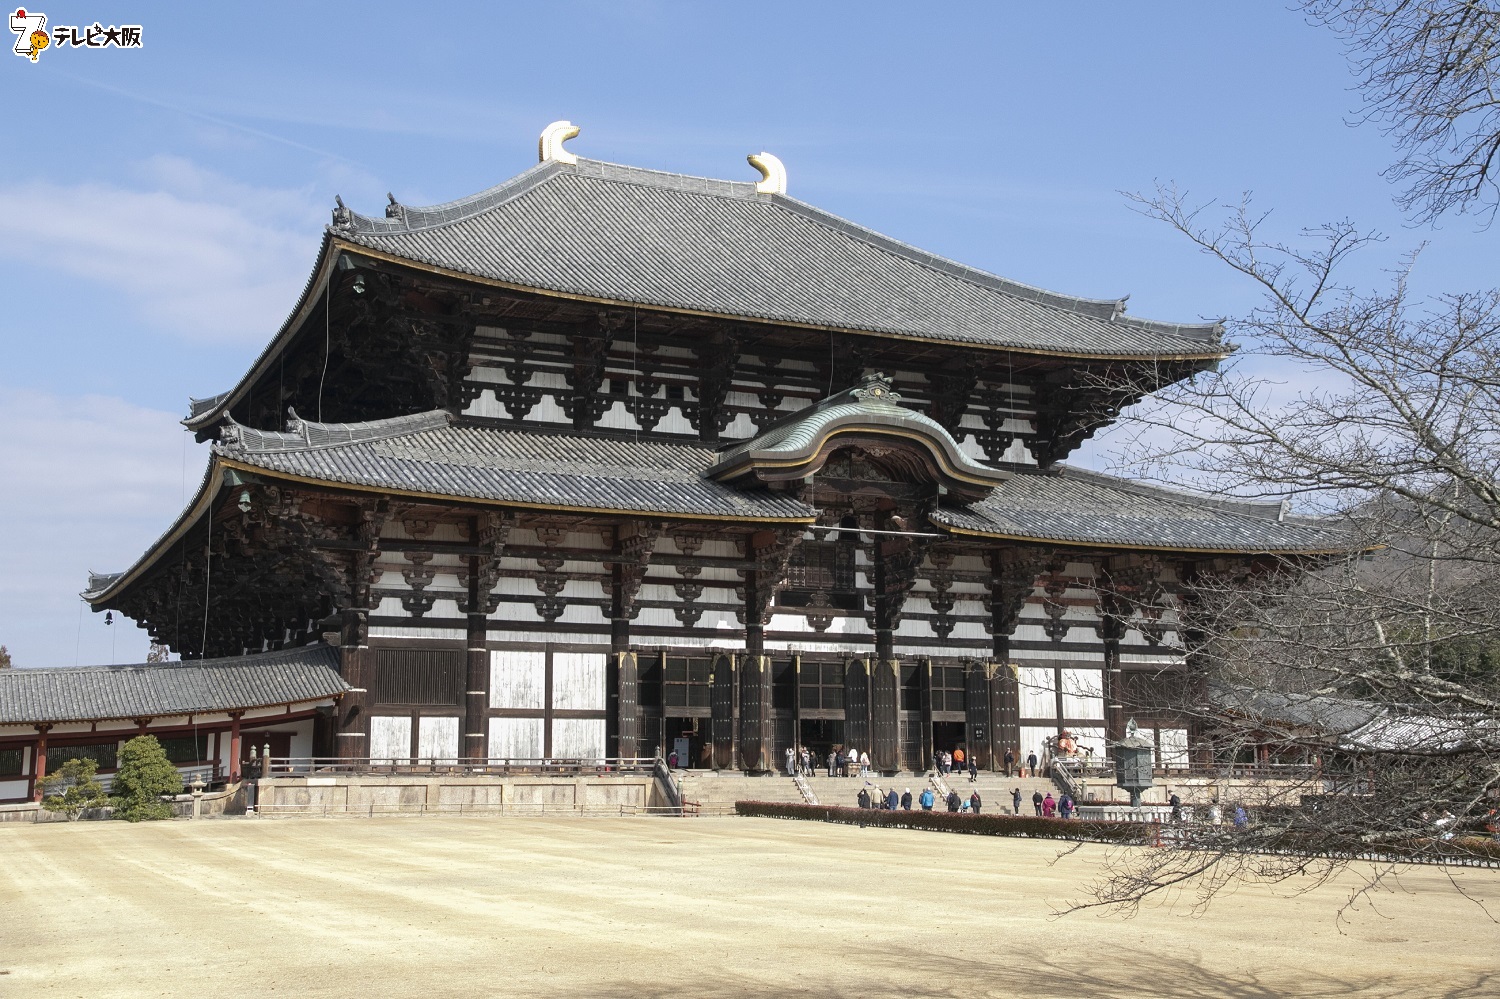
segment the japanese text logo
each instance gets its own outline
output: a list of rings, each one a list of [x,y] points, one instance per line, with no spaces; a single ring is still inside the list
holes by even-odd
[[[102,49],[112,46],[123,49],[142,47],[142,25],[104,25],[98,22],[82,27],[75,25],[57,25],[48,34],[47,27],[48,17],[43,13],[19,8],[9,17],[10,28],[17,36],[13,53],[36,63],[39,54],[50,46],[60,49],[69,47],[93,49]]]

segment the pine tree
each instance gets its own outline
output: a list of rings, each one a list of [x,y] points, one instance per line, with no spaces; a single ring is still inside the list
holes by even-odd
[[[119,752],[119,767],[112,786],[117,800],[115,816],[133,822],[171,817],[171,807],[160,796],[181,793],[183,786],[180,774],[168,759],[163,748],[154,736],[142,735],[129,740]]]
[[[0,669],[7,669],[12,668],[13,664],[11,655],[5,646],[0,645]]]
[[[40,782],[44,795],[42,805],[47,811],[65,813],[70,821],[77,819],[85,809],[101,807],[110,803],[108,797],[95,777],[98,765],[96,760],[75,758],[68,760],[55,771],[41,778]]]

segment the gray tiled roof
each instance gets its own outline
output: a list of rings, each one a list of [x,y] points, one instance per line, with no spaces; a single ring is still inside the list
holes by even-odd
[[[701,474],[717,457],[712,449],[644,440],[639,442],[450,425],[446,413],[436,412],[355,425],[326,425],[297,420],[290,432],[265,432],[230,424],[215,452],[234,461],[274,472],[360,487],[536,506],[707,517],[726,520],[812,520],[815,511],[791,497],[764,492],[746,492],[705,479]]]
[[[1218,355],[1224,347],[1214,324],[1170,324],[1122,316],[1125,301],[1072,298],[1015,282],[927,253],[782,195],[757,194],[752,184],[691,177],[581,159],[574,165],[546,162],[489,191],[433,209],[399,206],[392,218],[375,218],[341,211],[331,231],[339,239],[406,259],[525,287],[602,299],[823,327],[1070,354],[1141,357]]]
[[[962,531],[995,537],[1168,550],[1227,552],[1324,552],[1345,549],[1349,539],[1338,531],[1282,519],[1280,505],[1218,500],[1063,466],[1054,474],[1016,474],[995,489],[987,498],[964,509],[944,508],[931,515],[933,523]]]
[[[320,645],[224,659],[75,668],[0,669],[0,724],[110,720],[226,711],[322,700],[349,689],[339,675],[336,650]]]

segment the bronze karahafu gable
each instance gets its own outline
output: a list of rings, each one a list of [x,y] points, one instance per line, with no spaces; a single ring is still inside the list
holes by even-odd
[[[774,423],[761,434],[722,452],[722,457],[704,473],[716,481],[740,485],[759,483],[775,487],[798,483],[820,472],[834,451],[856,444],[866,452],[879,451],[890,461],[893,449],[902,453],[896,461],[915,465],[913,477],[928,478],[954,499],[965,502],[980,500],[1009,477],[1009,473],[980,464],[965,454],[947,430],[933,418],[906,408],[886,377],[877,373],[851,389],[837,394]]]

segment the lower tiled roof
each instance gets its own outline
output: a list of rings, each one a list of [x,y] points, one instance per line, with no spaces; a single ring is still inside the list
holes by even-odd
[[[233,426],[217,449],[225,459],[271,472],[359,487],[562,509],[629,512],[739,520],[811,521],[815,510],[790,497],[763,491],[744,491],[706,479],[701,473],[718,459],[712,449],[657,441],[632,441],[449,425],[443,413],[423,414],[337,428],[301,421],[289,432],[268,432]]]
[[[350,689],[339,675],[337,652],[328,646],[318,645],[238,657],[177,662],[71,668],[14,668],[0,671],[0,724],[21,724],[111,720],[230,711],[323,700]]]
[[[1072,545],[1234,553],[1334,552],[1347,549],[1350,540],[1338,530],[1282,519],[1279,504],[1256,504],[1215,499],[1062,466],[1053,474],[1017,474],[995,488],[988,497],[965,508],[943,508],[931,514],[932,523],[960,532],[1020,540],[1053,541]]]

